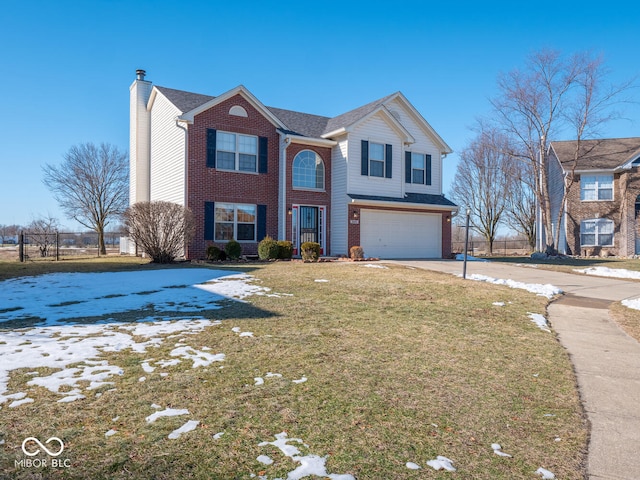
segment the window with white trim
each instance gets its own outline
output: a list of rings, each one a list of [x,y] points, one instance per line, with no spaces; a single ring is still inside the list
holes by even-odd
[[[256,205],[226,203],[220,202],[215,202],[215,241],[226,242],[234,239],[239,242],[248,241],[256,241],[256,228],[257,210]]]
[[[233,170],[247,172],[257,172],[258,138],[255,136],[218,131],[216,133],[216,166],[220,169]]]
[[[581,221],[580,230],[581,247],[590,246],[613,246],[614,242],[614,221],[607,219],[591,219],[587,220]]]
[[[304,150],[296,155],[293,161],[293,187],[302,188],[324,190],[324,179],[325,173],[324,164],[321,157],[315,152],[310,150]]]
[[[609,200],[613,200],[613,175],[582,175],[580,179],[581,193],[581,200],[584,201]]]
[[[411,152],[411,177],[412,183],[417,184],[425,184],[426,168],[425,155],[423,154]]]
[[[369,176],[384,177],[385,175],[385,145],[371,142],[369,144]]]

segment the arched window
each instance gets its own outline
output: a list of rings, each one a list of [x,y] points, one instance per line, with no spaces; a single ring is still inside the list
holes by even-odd
[[[304,150],[296,155],[293,161],[293,186],[299,188],[306,188],[324,190],[324,164],[321,157],[316,153],[310,150]]]

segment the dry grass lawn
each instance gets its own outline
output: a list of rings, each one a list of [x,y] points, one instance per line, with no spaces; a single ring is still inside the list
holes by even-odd
[[[367,269],[364,264],[279,262],[236,267],[255,276],[260,284],[293,296],[249,298],[249,303],[231,302],[213,315],[223,322],[185,340],[190,345],[226,353],[224,364],[194,369],[186,362],[164,369],[171,374],[144,373],[140,364],[147,358],[166,358],[176,342],[170,339],[143,354],[127,350],[102,356],[125,373],[114,380],[116,390],[99,389],[87,393],[86,399],[66,404],[56,403],[59,397],[40,387],[27,387],[25,370],[14,371],[10,383],[11,392],[27,389],[36,402],[0,410],[0,478],[40,478],[145,479],[242,479],[257,475],[268,479],[285,478],[297,465],[272,446],[258,446],[283,431],[304,441],[303,452],[327,457],[327,472],[353,475],[357,480],[449,478],[502,479],[535,478],[535,471],[542,466],[562,479],[584,479],[588,431],[568,356],[553,334],[539,329],[528,317],[528,312],[544,313],[547,300],[526,292],[400,266]],[[70,468],[29,470],[13,466],[27,435],[39,438],[63,437],[71,464]],[[146,424],[151,404],[190,409],[190,418],[200,419],[200,427],[176,440],[167,439],[168,433],[185,422],[184,416]],[[425,463],[440,454],[454,460],[455,474],[434,470]],[[26,272],[0,265],[0,279]],[[282,373],[257,387],[253,379],[269,372]],[[495,455],[490,444],[499,443],[512,459]],[[230,329],[236,326],[255,335],[242,339]],[[264,453],[276,461],[268,467],[255,459]],[[405,462],[416,462],[423,470],[408,470]],[[119,433],[105,438],[111,428]],[[304,376],[306,383],[291,382]],[[71,271],[85,270],[75,264]]]

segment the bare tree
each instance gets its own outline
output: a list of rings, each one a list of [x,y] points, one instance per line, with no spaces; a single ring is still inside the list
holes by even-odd
[[[544,50],[530,55],[523,70],[514,70],[498,79],[499,96],[492,101],[499,123],[510,137],[519,144],[517,154],[530,163],[533,176],[534,190],[542,221],[543,230],[547,253],[553,254],[557,253],[562,215],[568,194],[575,181],[574,171],[577,163],[581,140],[597,135],[604,122],[620,117],[614,107],[625,101],[620,95],[631,87],[632,81],[616,86],[605,86],[607,71],[601,58],[585,52],[566,57],[555,51]],[[565,134],[577,141],[573,164],[564,180],[564,188],[559,208],[554,219],[551,204],[548,145],[552,138]]]
[[[452,185],[451,198],[462,206],[466,206],[470,211],[470,219],[473,227],[487,242],[489,246],[489,253],[493,254],[493,245],[506,208],[506,194],[511,180],[508,174],[510,157],[505,153],[507,149],[506,138],[493,129],[481,126],[481,131],[468,147],[462,151]]]
[[[99,254],[106,254],[104,235],[105,229],[112,219],[122,214],[127,207],[129,187],[128,178],[129,167],[127,154],[121,152],[114,146],[103,143],[97,146],[92,143],[86,143],[71,147],[64,157],[64,161],[59,166],[45,165],[43,182],[53,193],[66,215],[98,234]]]
[[[140,248],[151,257],[154,263],[171,263],[176,258],[184,254],[184,247],[193,236],[195,229],[195,222],[192,212],[187,208],[174,203],[162,201],[138,202],[127,209],[124,214],[124,221],[129,235]]]
[[[520,160],[512,158],[506,166],[506,170],[509,177],[509,185],[506,191],[504,192],[507,199],[504,218],[506,223],[514,230],[526,238],[531,250],[535,250],[536,244],[536,208],[535,185],[532,183],[534,176],[531,170],[531,165]]]
[[[26,227],[29,232],[29,237],[38,247],[41,257],[45,257],[49,256],[51,246],[56,244],[56,234],[59,228],[59,223],[57,219],[51,216],[36,218]]]

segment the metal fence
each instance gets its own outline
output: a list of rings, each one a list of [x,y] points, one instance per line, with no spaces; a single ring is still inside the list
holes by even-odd
[[[18,237],[18,256],[20,261],[33,260],[58,260],[65,258],[84,256],[85,257],[99,257],[98,233],[92,232],[22,232]],[[107,254],[116,254],[120,252],[120,238],[123,234],[119,232],[107,232],[104,237]]]
[[[504,240],[495,240],[493,244],[493,255],[516,256],[528,255],[533,251],[525,239],[508,239]],[[468,250],[467,254],[476,256],[489,255],[489,243],[483,240],[473,239],[469,239]],[[452,241],[452,253],[456,254],[464,252],[464,241]]]

